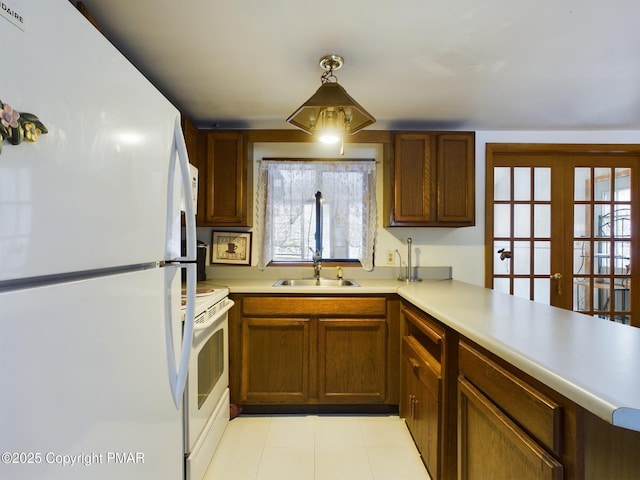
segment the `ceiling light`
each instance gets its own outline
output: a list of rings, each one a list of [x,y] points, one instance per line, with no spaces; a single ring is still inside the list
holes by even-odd
[[[317,137],[321,141],[328,143],[336,143],[344,140],[345,135],[354,133],[375,122],[375,118],[353,99],[338,82],[333,72],[341,67],[345,61],[338,55],[326,55],[321,58],[319,64],[325,70],[321,77],[321,85],[315,93],[287,119],[287,122]]]

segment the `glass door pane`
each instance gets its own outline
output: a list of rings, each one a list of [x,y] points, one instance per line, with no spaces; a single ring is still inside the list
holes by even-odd
[[[578,311],[625,324],[631,324],[630,298],[631,294],[631,223],[632,213],[631,168],[607,167],[595,165],[574,167],[573,230],[573,308]]]
[[[493,144],[487,146],[486,286],[503,292],[613,321],[640,327],[640,295],[632,291],[633,285],[640,285],[640,266],[634,256],[640,249],[640,147],[633,145],[601,145],[597,146],[555,145],[534,146]]]
[[[508,166],[496,165],[492,170],[493,229],[492,234],[493,255],[492,266],[493,272],[492,287],[500,291],[549,304],[550,247],[551,225],[551,168],[544,165]]]

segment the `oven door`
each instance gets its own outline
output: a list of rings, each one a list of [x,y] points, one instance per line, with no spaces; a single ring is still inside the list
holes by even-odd
[[[197,316],[194,331],[189,371],[185,393],[185,454],[190,454],[193,450],[208,421],[212,416],[229,383],[228,346],[228,311],[235,303],[226,297],[223,308],[210,307],[206,312]]]

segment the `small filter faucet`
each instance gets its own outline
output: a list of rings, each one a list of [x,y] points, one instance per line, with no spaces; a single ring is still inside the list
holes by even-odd
[[[407,269],[406,282],[418,282],[423,280],[414,275],[411,259],[411,251],[412,239],[410,236],[407,240],[408,250],[407,265]]]

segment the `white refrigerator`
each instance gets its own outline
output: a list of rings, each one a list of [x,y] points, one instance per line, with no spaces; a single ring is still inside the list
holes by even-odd
[[[177,110],[66,0],[2,1],[0,36],[5,54],[0,82],[3,140],[0,155],[0,478],[13,480],[58,479],[181,479],[183,474],[182,396],[187,370],[195,293],[195,263],[188,263],[188,301],[183,340],[180,297],[182,261],[195,261],[195,223],[192,197],[188,193],[191,180]],[[187,256],[181,259],[181,194],[186,201]],[[39,132],[26,123],[36,116],[44,127],[34,143],[26,135]]]

